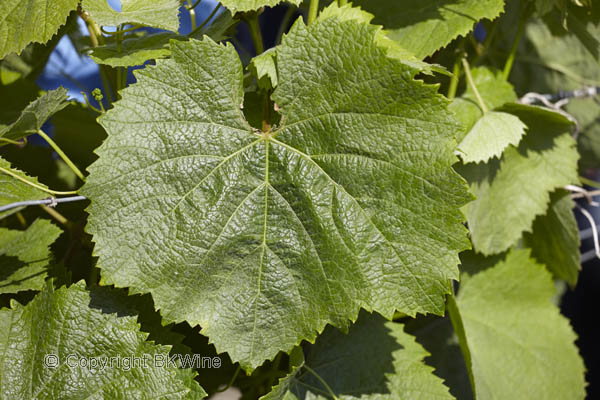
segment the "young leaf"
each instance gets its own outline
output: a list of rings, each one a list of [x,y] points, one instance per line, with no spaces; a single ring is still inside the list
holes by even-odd
[[[223,0],[219,2],[233,13],[250,11],[257,10],[262,7],[268,6],[269,7],[273,7],[278,4],[283,2],[283,0]],[[299,6],[302,2],[302,0],[285,0],[287,2]]]
[[[143,0],[121,0],[121,11],[119,12],[110,7],[107,0],[82,0],[82,8],[90,14],[94,21],[100,25],[107,26],[116,26],[127,23],[132,23],[154,27],[177,32],[179,26],[178,12],[180,4],[178,0],[155,0],[151,1]]]
[[[570,121],[560,114],[544,108],[517,104],[509,104],[500,109],[515,115],[528,126],[528,131],[517,148],[510,146],[503,152],[501,160],[492,159],[486,164],[469,164],[459,167],[459,171],[468,181],[477,199],[465,207],[472,242],[475,250],[486,255],[499,253],[509,248],[521,237],[524,231],[531,231],[533,221],[537,215],[544,214],[548,206],[551,192],[560,187],[578,182],[577,164],[578,156],[573,138],[570,133],[572,126]]]
[[[128,308],[119,307],[107,288],[96,288],[89,292],[85,289],[84,283],[80,282],[68,288],[63,287],[55,291],[49,286],[25,306],[13,302],[12,309],[0,309],[0,394],[1,398],[40,399],[95,398],[131,399],[152,398],[179,399],[202,399],[206,394],[192,378],[195,373],[190,369],[179,369],[159,365],[155,360],[169,358],[169,346],[156,345],[146,341],[147,334],[139,331],[136,316],[130,314]],[[92,364],[92,360],[114,364]]]
[[[140,37],[132,35],[126,38],[119,45],[115,40],[105,45],[92,48],[90,56],[95,62],[115,67],[123,67],[141,65],[147,61],[153,59],[159,59],[168,57],[171,53],[169,45],[170,40],[186,40],[189,38],[172,32],[162,32],[145,35]],[[196,38],[200,38],[205,35],[218,42],[227,38],[229,29],[233,27],[236,23],[229,11],[221,12],[205,29],[203,29],[192,36]]]
[[[508,398],[517,400],[532,398],[581,399],[585,398],[584,365],[574,344],[576,338],[567,320],[560,315],[559,309],[549,301],[556,291],[551,277],[544,267],[531,260],[527,250],[512,250],[506,259],[466,280],[461,285],[457,300],[458,308],[465,329],[466,339],[473,363],[467,367],[473,372],[476,399]]]
[[[0,59],[13,52],[20,53],[30,42],[45,43],[50,39],[66,21],[69,13],[77,7],[80,0],[3,0],[0,3]]]
[[[21,112],[17,119],[6,124],[0,124],[0,138],[3,138],[15,141],[32,134],[36,133],[42,126],[52,115],[66,107],[69,103],[67,100],[67,90],[60,86],[58,89],[48,91],[32,102]]]
[[[478,67],[471,70],[473,81],[486,107],[491,110],[498,108],[506,103],[518,101],[512,85],[503,78],[501,71],[497,71],[484,67]],[[454,99],[449,108],[454,113],[465,129],[464,134],[468,133],[479,119],[483,116],[483,111],[480,106],[472,88],[468,85],[465,93],[460,97]],[[465,137],[458,137],[459,142]]]
[[[374,43],[377,27],[329,18],[306,27],[299,21],[279,47],[276,60],[281,79],[272,99],[281,107],[283,123],[272,131],[260,132],[250,127],[242,115],[243,70],[233,46],[220,46],[209,40],[171,43],[172,57],[137,73],[138,83],[123,91],[121,102],[99,119],[109,134],[81,192],[92,199],[88,229],[94,236],[103,282],[130,287],[135,292],[150,292],[165,319],[199,324],[220,352],[226,351],[245,368],[255,367],[281,350],[288,351],[303,339],[312,340],[329,323],[342,328],[355,319],[361,306],[391,318],[396,308],[410,315],[420,312],[443,313],[447,281],[457,276],[457,252],[469,247],[459,208],[470,199],[462,180],[452,169],[456,124],[447,110],[447,102],[432,88],[412,79],[414,70],[391,58]]]
[[[269,90],[276,87],[278,83],[277,69],[276,64],[276,48],[272,48],[253,58],[250,63],[249,67],[256,77],[258,87],[262,89]]]
[[[462,140],[458,146],[459,154],[465,163],[486,161],[493,157],[499,157],[507,146],[512,145],[517,145],[525,132],[526,126],[515,116],[504,112],[488,111],[480,118]]]
[[[431,55],[436,51],[445,46],[458,36],[467,34],[472,30],[476,22],[484,18],[492,20],[499,16],[504,8],[504,0],[458,0],[454,1],[442,0],[359,0],[352,3],[360,6],[369,12],[375,15],[374,23],[383,25],[389,37],[398,42],[400,46],[421,59]]]
[[[49,247],[60,235],[61,230],[47,220],[38,219],[24,231],[0,228],[0,293],[15,293],[26,290],[40,290],[44,285],[48,265],[52,259]]]
[[[291,400],[331,398],[334,393],[339,399],[350,400],[359,399],[364,400],[441,399],[453,399],[440,379],[433,374],[433,369],[423,363],[423,359],[429,355],[415,340],[413,336],[406,333],[402,324],[387,321],[379,315],[362,312],[357,321],[346,334],[329,326],[313,345],[308,346],[306,360],[293,367],[290,375],[282,379],[272,391],[260,400]]]
[[[574,203],[567,191],[558,191],[551,194],[551,203],[546,214],[535,219],[532,232],[524,235],[524,243],[532,249],[532,255],[540,262],[546,265],[556,278],[567,281],[571,286],[575,286],[580,269],[579,232],[577,222],[573,213]]]
[[[0,206],[4,206],[11,203],[30,200],[40,200],[49,197],[48,193],[27,184],[19,180],[14,177],[0,171]],[[33,183],[44,188],[48,188],[45,185],[41,184],[34,178],[28,176],[23,172],[16,169],[12,168],[10,163],[2,158],[0,158],[0,168],[7,170],[23,179]],[[0,213],[0,219],[4,218],[20,210],[22,208],[14,208]]]

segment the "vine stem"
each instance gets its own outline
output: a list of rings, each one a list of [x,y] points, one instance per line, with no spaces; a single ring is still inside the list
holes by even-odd
[[[98,26],[89,15],[88,13],[83,11],[79,7],[79,15],[86,24],[87,29],[90,36],[92,47],[97,47],[104,44],[104,38],[102,35],[101,29]],[[109,105],[111,105],[113,100],[111,87],[108,78],[107,79],[106,66],[104,65],[99,65],[99,72],[103,87],[106,94],[106,97]]]
[[[216,390],[215,393],[218,393],[223,392],[230,388],[233,384],[237,378],[241,369],[241,365],[238,365],[238,366],[235,372],[230,380],[226,386],[221,389]]]
[[[479,104],[483,112],[486,113],[488,110],[475,84],[472,77],[469,64],[467,60],[464,58],[462,58],[462,64],[464,68],[466,78],[469,85],[472,89]]]
[[[452,75],[448,90],[448,99],[452,100],[456,95],[457,90],[460,77],[461,69],[461,63],[464,56],[464,38],[460,43],[458,49],[458,54],[453,67]]]
[[[308,16],[308,23],[309,25],[313,23],[316,20],[318,12],[319,6],[319,0],[311,0],[310,2]]]
[[[193,31],[196,27],[196,16],[194,8],[201,0],[197,0],[199,1],[195,3],[197,4],[192,4],[192,2],[191,0],[187,0],[188,6],[186,6],[187,9],[190,15],[191,24],[191,28]]]
[[[61,214],[59,212],[52,208],[42,204],[42,205],[39,206],[47,213],[51,216],[58,222],[63,225],[68,226],[69,226],[69,222],[67,218],[66,218]]]
[[[83,174],[74,164],[56,143],[44,132],[40,129],[37,133],[52,147],[61,158],[69,167],[81,180],[85,182],[85,177]]]
[[[518,48],[519,43],[523,33],[527,20],[527,14],[524,14],[521,18],[519,24],[517,32],[503,70],[503,77],[506,81],[509,78]]]
[[[0,167],[0,172],[4,173],[26,184],[44,192],[55,195],[72,195],[78,193],[75,191],[55,191],[44,187],[33,182],[29,181],[7,169]]]
[[[19,145],[19,146],[27,144],[27,142],[26,138],[23,138],[23,142],[21,142],[5,138],[0,137],[0,142],[5,142],[10,144]]]
[[[294,5],[290,5],[285,14],[279,27],[275,42],[276,44],[277,45],[281,43],[282,37],[290,23],[291,20],[296,10],[296,6]]]
[[[213,10],[209,16],[196,28],[191,31],[187,36],[191,36],[199,31],[214,17],[217,12],[221,7],[221,6],[220,2]]]
[[[334,400],[339,400],[339,399],[335,394],[329,385],[325,382],[323,378],[321,378],[319,374],[316,373],[313,369],[306,365],[302,366],[313,375],[325,388],[333,399]]]
[[[474,398],[476,393],[474,378],[472,371],[472,361],[469,347],[466,341],[466,336],[462,319],[456,302],[453,285],[451,279],[448,282],[450,292],[447,297],[446,306],[446,311],[448,312],[453,329],[458,338],[459,344],[467,369],[473,395]]]
[[[262,35],[258,18],[258,13],[254,13],[246,18],[245,20],[248,25],[250,32],[251,37],[255,48],[256,55],[262,54],[264,51],[264,47]]]

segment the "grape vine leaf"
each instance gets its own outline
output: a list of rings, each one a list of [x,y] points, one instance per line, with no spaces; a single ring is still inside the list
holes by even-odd
[[[576,337],[568,322],[550,301],[556,290],[549,272],[530,258],[528,250],[512,250],[504,260],[462,282],[457,298],[457,304],[462,321],[472,362],[468,367],[472,372],[477,399],[507,398],[514,399],[546,398],[581,399],[585,398],[584,366],[574,343]]]
[[[146,340],[147,334],[140,331],[135,315],[130,315],[128,308],[119,308],[109,289],[96,287],[89,292],[82,281],[67,288],[63,287],[55,291],[49,285],[25,306],[13,302],[10,309],[0,309],[0,393],[3,398],[53,399],[78,398],[131,398],[202,399],[206,394],[192,378],[196,374],[192,370],[162,366],[153,360],[168,357],[170,346],[157,345]],[[77,365],[83,359],[114,364],[94,365]],[[127,367],[125,363],[126,357],[131,360]],[[133,357],[139,358],[139,362],[134,364]]]
[[[242,114],[243,70],[233,45],[221,46],[207,38],[202,41],[171,42],[172,58],[137,72],[138,83],[124,90],[122,100],[98,120],[108,133],[81,193],[92,199],[88,229],[94,236],[103,282],[139,292],[150,292],[165,319],[199,325],[220,351],[226,351],[245,368],[255,367],[281,350],[288,351],[303,339],[313,340],[327,323],[343,328],[356,318],[361,307],[377,311],[390,318],[396,308],[410,315],[420,312],[443,313],[447,281],[457,277],[458,252],[469,247],[460,209],[471,198],[461,177],[453,171],[456,123],[447,109],[447,101],[432,87],[412,79],[415,71],[387,55],[374,43],[377,27],[330,17],[307,27],[301,22],[296,23],[276,53],[280,81],[272,97],[284,115],[282,125],[264,133],[250,127]]]
[[[48,91],[25,107],[15,121],[0,121],[0,138],[12,140],[18,140],[37,132],[42,126],[52,115],[66,107],[69,103],[67,99],[67,89],[60,87],[57,89]]]
[[[13,52],[19,53],[31,42],[42,43],[49,41],[52,37],[67,20],[69,13],[77,7],[79,0],[1,0],[0,5],[0,59]]]
[[[465,163],[486,161],[493,157],[499,157],[507,146],[518,144],[525,132],[526,126],[515,116],[504,112],[492,111],[488,111],[478,120],[467,134],[458,145],[459,154]]]
[[[49,247],[60,235],[61,229],[46,220],[37,219],[25,231],[13,230],[5,228],[0,228],[0,293],[15,293],[26,290],[40,290],[44,285],[48,266],[51,261],[51,253]]]
[[[493,110],[501,106],[506,103],[518,101],[512,85],[503,78],[502,72],[485,67],[478,67],[471,70],[473,81],[485,105],[488,109]],[[450,105],[449,109],[453,112],[464,127],[464,135],[458,137],[459,144],[464,137],[473,127],[478,120],[483,116],[483,112],[471,87],[467,86],[465,93],[460,97],[455,98]]]
[[[90,57],[98,64],[103,64],[115,67],[124,67],[140,65],[152,59],[159,59],[168,57],[171,53],[169,45],[171,39],[180,40],[188,40],[188,37],[172,32],[160,32],[139,37],[135,35],[131,35],[127,37],[119,44],[115,41],[91,49]],[[199,39],[205,34],[215,41],[221,41],[225,39],[229,36],[229,30],[238,23],[233,19],[232,14],[228,11],[224,11],[214,18],[208,26],[191,36]]]
[[[330,391],[338,398],[346,400],[361,399],[395,400],[410,399],[453,399],[443,381],[433,374],[433,369],[422,362],[429,354],[413,337],[405,332],[404,325],[388,321],[376,314],[369,314],[363,311],[355,324],[351,326],[347,335],[329,325],[315,343],[307,347],[306,359],[294,367],[290,375],[282,379],[274,389],[260,400],[286,400],[319,399],[332,397]],[[322,379],[328,387],[323,384]]]
[[[273,7],[280,3],[282,3],[284,0],[223,0],[219,2],[233,13],[240,12],[244,12],[257,10],[262,7]],[[301,4],[303,0],[285,0],[287,2],[293,4],[297,6]]]
[[[117,26],[121,24],[130,23],[144,25],[176,32],[179,27],[179,20],[178,16],[180,3],[178,0],[155,0],[151,1],[143,0],[121,0],[121,12],[117,11],[110,7],[107,0],[82,0],[82,8],[89,13],[95,22],[103,26]]]
[[[580,268],[580,246],[578,225],[573,212],[574,204],[567,191],[561,190],[551,194],[551,203],[546,214],[537,217],[534,222],[532,232],[524,235],[524,244],[532,249],[532,256],[541,263],[547,266],[556,278],[564,280],[569,283],[572,287],[576,284]]]
[[[436,51],[445,46],[458,36],[465,35],[472,30],[476,22],[484,18],[492,20],[499,16],[504,8],[504,0],[359,0],[352,3],[375,15],[374,23],[383,25],[389,37],[398,42],[400,46],[421,59],[431,55]]]
[[[36,188],[21,181],[10,175],[0,171],[0,206],[4,206],[11,203],[16,202],[30,200],[39,200],[49,197],[48,193]],[[9,162],[0,157],[0,168],[7,170],[11,173],[29,182],[31,182],[43,188],[47,188],[45,185],[41,184],[34,178],[28,176],[23,172],[12,167]],[[4,218],[22,209],[17,207],[0,213],[0,219]]]
[[[515,115],[528,126],[528,131],[517,147],[509,146],[504,152],[501,159],[491,159],[488,163],[468,164],[457,167],[459,171],[468,181],[477,199],[465,207],[472,242],[475,250],[486,255],[499,253],[507,249],[520,239],[524,231],[531,231],[533,221],[537,215],[544,214],[548,206],[551,192],[560,187],[578,182],[577,162],[578,158],[575,142],[571,136],[572,123],[562,115],[544,108],[513,103],[509,103],[500,109]]]
[[[278,80],[276,62],[276,48],[272,48],[257,56],[252,59],[248,67],[256,78],[258,87],[265,90],[269,90],[274,88],[278,85]]]

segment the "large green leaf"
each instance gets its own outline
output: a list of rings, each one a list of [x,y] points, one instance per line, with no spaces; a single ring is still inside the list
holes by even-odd
[[[262,7],[268,6],[269,7],[273,7],[278,4],[284,1],[284,0],[222,0],[220,3],[232,11],[233,13],[238,12],[243,12],[257,10]],[[301,4],[303,0],[285,0],[289,3],[297,5]]]
[[[25,290],[42,290],[47,273],[47,267],[51,260],[51,255],[49,247],[59,236],[61,230],[47,220],[37,220],[26,229],[28,230],[22,231],[0,228],[0,293],[14,293]]]
[[[476,22],[484,18],[494,19],[500,15],[504,8],[504,0],[360,0],[352,2],[375,15],[374,23],[383,25],[389,37],[398,42],[400,46],[421,59],[431,55],[436,51],[445,46],[458,36],[467,34],[472,30]]]
[[[89,13],[95,22],[104,26],[117,26],[121,24],[130,23],[145,25],[177,32],[179,26],[178,14],[180,3],[178,0],[155,0],[151,1],[143,0],[121,0],[121,12],[117,11],[110,7],[107,0],[82,0],[82,8]]]
[[[49,91],[45,93],[25,107],[14,121],[0,122],[0,138],[10,139],[14,141],[35,133],[39,130],[42,126],[52,115],[66,107],[69,103],[67,100],[67,90],[60,86],[58,89]],[[5,143],[0,142],[0,145]]]
[[[172,57],[137,73],[138,83],[125,90],[121,101],[100,119],[108,134],[82,192],[92,200],[88,231],[93,233],[103,282],[130,287],[135,292],[150,292],[166,320],[199,324],[220,352],[226,351],[246,368],[255,367],[281,350],[287,351],[303,339],[313,340],[328,322],[342,328],[357,317],[360,306],[391,317],[396,308],[410,315],[420,312],[443,313],[448,279],[457,278],[457,252],[468,247],[460,207],[470,199],[462,179],[452,170],[455,131],[459,128],[447,110],[447,101],[435,93],[436,88],[411,79],[414,71],[395,59],[391,59],[374,43],[377,27],[329,17],[309,27],[297,22],[277,52],[277,66],[281,79],[273,97],[283,113],[282,125],[267,133],[250,128],[240,109],[243,95],[243,68],[233,46],[220,46],[209,40],[171,43]]]
[[[532,232],[524,234],[524,243],[532,249],[532,255],[540,262],[546,265],[556,278],[566,280],[570,285],[575,286],[580,269],[579,232],[577,222],[573,213],[574,203],[569,196],[569,192],[560,190],[552,194],[550,206],[546,214],[535,219]]]
[[[4,206],[16,202],[31,200],[40,200],[49,197],[48,193],[34,187],[0,170],[0,206]],[[46,189],[46,186],[37,182],[37,179],[28,176],[23,172],[13,168],[9,162],[0,157],[0,167],[25,180]],[[20,210],[22,208],[14,208],[0,213],[0,219],[4,218],[9,215]]]
[[[12,52],[20,53],[30,42],[44,43],[51,39],[61,26],[65,23],[70,12],[76,8],[80,0],[1,0],[0,5],[0,59]]]
[[[529,258],[529,252],[525,250],[512,250],[506,259],[466,280],[461,285],[457,300],[460,315],[465,330],[466,342],[473,362],[468,366],[472,371],[477,399],[493,399],[497,398],[516,399],[581,399],[585,398],[584,366],[574,343],[576,338],[567,320],[560,315],[559,309],[549,301],[556,291],[551,276],[542,265],[536,263]]]
[[[308,346],[306,359],[292,370],[291,375],[285,378],[267,395],[260,400],[314,400],[331,398],[330,389],[339,399],[348,400],[358,399],[365,400],[396,400],[409,399],[414,400],[453,399],[440,379],[433,374],[433,369],[423,363],[423,359],[430,355],[416,342],[414,337],[406,333],[402,324],[387,321],[380,316],[363,312],[347,334],[331,327],[327,328],[314,345]],[[321,381],[327,384],[328,388]]]
[[[515,115],[528,126],[528,132],[517,147],[510,146],[503,152],[501,160],[493,159],[486,163],[468,164],[459,168],[460,173],[467,179],[477,199],[465,207],[474,249],[486,255],[499,253],[507,249],[520,239],[524,231],[531,231],[533,221],[537,215],[544,214],[548,206],[551,192],[560,187],[578,182],[577,162],[578,158],[575,142],[571,136],[571,122],[560,114],[543,108],[516,104],[507,104],[501,109]]]
[[[154,360],[164,360],[169,354],[169,347],[146,341],[147,333],[140,332],[136,318],[127,307],[120,306],[107,288],[95,288],[91,293],[86,290],[84,283],[80,283],[55,291],[49,286],[25,306],[13,302],[12,309],[0,309],[0,394],[2,398],[27,399],[141,399],[159,398],[172,399],[202,399],[206,394],[192,378],[195,374],[192,369],[180,370],[176,368],[162,366]]]

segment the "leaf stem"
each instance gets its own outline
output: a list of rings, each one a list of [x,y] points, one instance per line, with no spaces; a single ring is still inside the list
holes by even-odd
[[[458,51],[457,58],[455,61],[453,68],[452,75],[450,83],[448,90],[448,99],[453,99],[456,95],[457,90],[461,72],[461,67],[462,59],[465,57],[464,52],[464,38],[460,43],[460,44],[457,50]]]
[[[44,192],[55,195],[72,195],[78,193],[75,191],[55,191],[44,187],[28,180],[22,177],[7,169],[0,167],[0,172],[4,173],[24,183]]]
[[[446,308],[450,318],[454,331],[458,338],[461,351],[467,368],[469,378],[474,398],[476,392],[474,378],[472,371],[472,361],[469,347],[466,340],[466,336],[462,319],[456,301],[452,281],[449,279],[450,292],[447,297]]]
[[[316,20],[318,12],[319,6],[319,0],[310,0],[309,10],[308,15],[308,23],[309,25],[313,23]]]
[[[194,9],[200,4],[202,0],[197,0],[194,4],[188,7],[186,7],[190,11]],[[191,3],[191,0],[188,0],[188,3]]]
[[[190,17],[191,24],[191,28],[193,31],[196,27],[196,16],[194,8],[195,8],[195,6],[202,0],[198,0],[198,3],[197,1],[196,5],[193,5],[191,0],[187,0],[188,6],[186,6],[187,11],[188,10]]]
[[[68,227],[70,225],[68,219],[64,217],[64,216],[54,209],[43,204],[39,206],[59,223]]]
[[[56,143],[44,132],[40,129],[37,133],[52,147],[61,158],[69,167],[81,180],[85,182],[85,177],[82,173],[74,164]]]
[[[334,400],[339,400],[331,388],[316,372],[311,368],[307,365],[306,364],[302,366],[313,375],[325,388],[333,399]]]
[[[526,12],[521,18],[519,24],[517,32],[503,70],[503,77],[506,81],[509,78],[514,61],[518,48],[519,43],[523,33],[526,23],[528,19],[528,15]]]
[[[250,32],[251,37],[254,45],[256,55],[262,54],[264,51],[264,47],[262,35],[258,18],[258,13],[253,13],[244,18],[248,25]]]
[[[473,80],[471,73],[469,64],[466,58],[462,58],[462,64],[464,68],[467,81],[469,85],[473,91],[476,98],[484,114],[488,111],[488,110]]]
[[[285,14],[279,27],[275,42],[276,44],[277,45],[281,43],[282,37],[285,32],[289,26],[292,18],[295,12],[297,7],[294,5],[290,5]]]
[[[230,388],[233,384],[237,378],[241,369],[241,365],[238,364],[238,366],[232,377],[226,386],[222,388],[215,391],[215,393],[218,393],[223,392]]]
[[[588,178],[584,177],[585,176],[580,176],[579,178],[582,183],[591,187],[598,188],[600,188],[600,183]]]
[[[27,139],[25,138],[24,137],[22,142],[16,141],[6,138],[4,138],[0,137],[0,142],[6,142],[10,144],[19,145],[19,146],[27,144]]]
[[[213,10],[209,16],[196,28],[191,31],[187,36],[192,36],[196,33],[200,31],[215,15],[220,8],[221,8],[221,4],[219,3]]]

